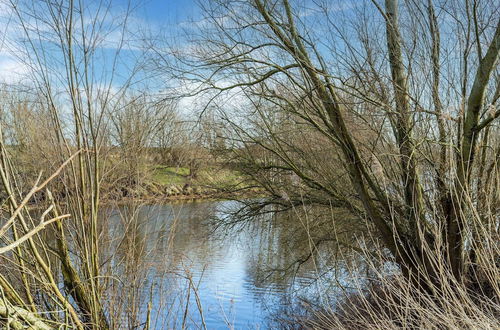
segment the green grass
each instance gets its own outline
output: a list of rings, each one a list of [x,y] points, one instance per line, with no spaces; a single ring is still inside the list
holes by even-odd
[[[232,187],[242,187],[242,174],[236,171],[223,168],[207,168],[200,171],[199,177],[197,181],[201,184],[204,184],[209,186],[221,188]]]
[[[156,166],[153,172],[152,178],[154,182],[163,185],[173,184],[180,185],[184,185],[188,181],[187,177],[189,174],[189,168],[179,167]]]
[[[154,169],[152,177],[152,181],[161,185],[168,185],[173,184],[178,186],[182,186],[188,182],[194,185],[223,189],[232,188],[242,188],[249,183],[242,183],[242,174],[236,171],[225,168],[221,168],[209,166],[199,170],[197,177],[190,182],[189,181],[189,168],[183,167],[171,167],[158,165]]]

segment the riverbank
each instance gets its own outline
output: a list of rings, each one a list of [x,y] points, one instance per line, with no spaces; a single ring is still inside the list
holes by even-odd
[[[189,185],[181,187],[173,184],[166,186],[148,184],[132,188],[126,188],[128,192],[123,195],[109,195],[102,198],[102,202],[128,203],[132,201],[136,202],[153,203],[176,202],[203,200],[222,200],[248,198],[263,196],[264,192],[257,188],[253,188],[237,189],[233,190],[229,189],[219,189],[211,187],[193,186]]]
[[[381,274],[364,285],[360,285],[354,290],[339,298],[336,304],[331,306],[299,306],[287,322],[300,324],[301,328],[312,329],[334,329],[347,330],[370,329],[499,329],[500,321],[498,294],[498,268],[491,263],[485,271],[491,273],[492,277],[481,282],[478,287],[471,287],[464,283],[457,283],[450,279],[452,275],[443,272],[434,286],[431,287],[431,293],[420,288],[400,274],[385,277]]]
[[[262,196],[264,192],[246,179],[241,173],[231,169],[216,167],[208,167],[200,170],[196,176],[192,176],[188,168],[176,167],[156,166],[149,177],[138,183],[132,183],[118,182],[111,186],[103,187],[102,201],[125,202],[131,201],[154,202],[169,202],[193,200],[212,200],[246,198]]]

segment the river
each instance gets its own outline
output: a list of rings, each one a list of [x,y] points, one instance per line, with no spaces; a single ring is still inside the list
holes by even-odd
[[[109,312],[121,327],[142,329],[147,322],[148,304],[150,329],[206,328],[211,329],[263,329],[280,327],[293,315],[297,315],[297,306],[302,306],[305,311],[312,304],[332,304],[336,298],[353,285],[350,275],[354,269],[359,273],[360,269],[350,253],[346,258],[347,252],[333,246],[327,239],[313,241],[325,229],[312,227],[309,223],[317,223],[317,219],[312,220],[294,215],[281,216],[265,215],[243,223],[235,222],[230,226],[213,226],[223,219],[227,220],[227,211],[241,207],[236,201],[206,201],[198,202],[156,205],[128,205],[104,209],[108,222],[101,238],[107,274],[105,284],[109,301]],[[311,254],[315,258],[307,258]]]

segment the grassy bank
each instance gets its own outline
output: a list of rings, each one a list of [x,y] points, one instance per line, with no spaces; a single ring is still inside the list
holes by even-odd
[[[248,181],[242,174],[235,170],[222,167],[212,166],[208,166],[197,171],[196,175],[192,175],[190,169],[186,167],[174,167],[158,165],[153,167],[146,178],[141,182],[123,186],[116,185],[106,193],[106,199],[115,200],[126,200],[132,198],[136,200],[179,200],[202,199],[212,199],[229,198],[258,195],[263,193],[260,189],[254,187],[252,182]]]

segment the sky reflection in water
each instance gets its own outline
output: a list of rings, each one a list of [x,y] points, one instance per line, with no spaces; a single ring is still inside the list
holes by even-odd
[[[282,312],[295,297],[303,297],[315,300],[330,297],[335,287],[328,279],[332,277],[333,269],[327,267],[327,260],[322,265],[321,258],[303,263],[296,273],[294,262],[305,254],[291,236],[290,220],[280,221],[269,216],[242,227],[225,228],[214,233],[207,223],[210,218],[224,216],[224,209],[238,207],[235,202],[225,201],[170,204],[168,205],[124,206],[108,209],[109,223],[104,236],[104,249],[107,253],[114,272],[119,273],[128,290],[135,287],[137,292],[134,301],[129,297],[122,297],[124,304],[136,302],[137,320],[124,319],[123,324],[139,324],[145,321],[145,312],[148,301],[152,302],[151,324],[154,329],[181,328],[189,291],[189,305],[185,323],[187,328],[193,329],[202,328],[202,319],[197,307],[197,297],[202,307],[204,320],[208,329],[262,329],[271,327],[273,317]],[[316,280],[318,273],[327,273],[320,281]],[[121,289],[117,286],[114,293],[119,295]]]

